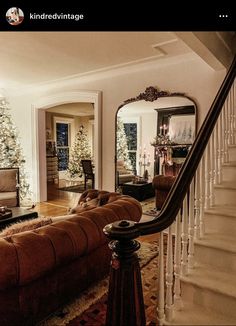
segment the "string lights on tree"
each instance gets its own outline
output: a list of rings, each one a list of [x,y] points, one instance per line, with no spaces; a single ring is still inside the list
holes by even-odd
[[[12,117],[10,113],[10,109],[6,100],[2,97],[0,97],[0,149],[1,156],[0,157],[0,167],[3,168],[15,168],[15,167],[19,168],[19,172],[20,182],[19,189],[20,199],[22,200],[30,197],[31,194],[29,188],[29,184],[25,172],[25,159],[22,153],[23,152],[21,146],[19,139],[18,131],[15,125],[14,125]]]
[[[78,132],[76,134],[74,144],[70,153],[68,167],[67,171],[71,178],[82,177],[83,171],[81,163],[81,160],[86,159],[92,159],[91,150],[88,139],[87,131],[85,129],[83,125],[82,124],[79,128]]]

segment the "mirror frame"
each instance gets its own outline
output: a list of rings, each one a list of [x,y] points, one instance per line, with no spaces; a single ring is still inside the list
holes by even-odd
[[[118,188],[117,181],[117,122],[119,110],[126,105],[130,103],[137,102],[143,100],[149,102],[153,102],[159,99],[159,98],[170,97],[182,97],[187,99],[191,101],[195,107],[195,134],[196,136],[198,119],[197,112],[198,112],[197,107],[196,101],[191,97],[181,92],[173,92],[159,90],[158,87],[150,86],[145,89],[145,91],[141,93],[137,96],[126,100],[119,106],[116,112],[115,119],[115,155],[114,159],[115,167],[115,190],[116,192]],[[184,106],[179,106],[180,108]],[[158,125],[158,121],[157,119],[157,123]],[[158,127],[157,125],[157,129],[158,131]],[[172,107],[175,108],[175,106]],[[168,111],[168,106],[167,109]],[[170,106],[169,109],[171,108]]]

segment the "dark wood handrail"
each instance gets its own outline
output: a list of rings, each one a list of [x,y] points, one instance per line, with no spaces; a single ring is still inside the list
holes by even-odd
[[[175,182],[170,191],[158,217],[151,221],[140,223],[135,223],[131,222],[122,224],[118,223],[114,223],[106,226],[104,229],[105,234],[111,239],[122,240],[129,239],[133,239],[143,235],[151,234],[159,232],[170,226],[173,222],[179,210],[183,200],[189,188],[191,182],[196,172],[199,163],[203,155],[209,139],[219,116],[230,89],[234,81],[236,73],[236,56],[235,56],[230,68],[218,92],[206,117],[198,133],[190,151],[177,177]]]

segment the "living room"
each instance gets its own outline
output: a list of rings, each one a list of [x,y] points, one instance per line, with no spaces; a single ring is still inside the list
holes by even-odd
[[[46,111],[56,106],[72,103],[92,103],[94,110],[94,151],[95,173],[95,189],[115,192],[116,172],[116,116],[118,108],[127,100],[138,96],[151,86],[156,87],[161,91],[167,91],[173,93],[183,93],[192,98],[197,106],[197,128],[199,129],[224,78],[232,60],[234,51],[230,45],[235,35],[229,32],[147,32],[81,33],[59,32],[55,37],[55,33],[9,33],[5,32],[0,34],[6,45],[2,54],[1,67],[2,74],[1,81],[1,95],[9,102],[11,115],[19,132],[19,137],[25,159],[25,167],[31,192],[31,203],[36,203],[36,208],[47,204],[46,155]],[[49,215],[58,215],[56,207],[52,206]],[[155,125],[151,129],[150,140],[154,138]],[[27,54],[23,54],[23,47],[29,50]],[[62,45],[63,41],[67,43],[66,50]],[[72,200],[79,200],[76,194]],[[10,67],[14,60],[14,70]]]
[[[230,56],[226,47],[221,45],[221,40],[215,32],[195,33],[187,32],[183,33],[182,38],[193,38],[199,46],[198,54],[183,41],[178,33],[161,32],[147,33],[126,33],[88,33],[86,40],[84,33],[70,33],[71,42],[76,43],[77,36],[83,39],[78,43],[82,44],[90,38],[93,45],[98,51],[106,53],[110,57],[110,53],[117,53],[113,48],[113,44],[119,43],[119,52],[122,48],[122,42],[130,42],[129,52],[133,45],[140,47],[140,41],[143,37],[143,48],[150,51],[146,55],[149,59],[139,59],[141,63],[136,63],[136,59],[129,58],[130,65],[125,64],[125,67],[115,66],[108,62],[111,69],[81,76],[61,79],[58,68],[53,66],[56,81],[51,82],[50,77],[46,75],[46,66],[42,67],[42,72],[37,65],[37,71],[27,68],[29,64],[28,58],[30,54],[21,62],[22,51],[23,47],[31,48],[33,58],[36,54],[35,50],[40,52],[36,58],[41,61],[45,56],[45,65],[53,65],[46,57],[45,47],[51,42],[50,50],[58,52],[58,42],[68,41],[68,33],[57,33],[57,42],[53,33],[39,33],[35,35],[30,33],[2,33],[3,40],[6,44],[2,61],[2,78],[5,69],[5,78],[2,83],[2,93],[10,103],[12,115],[19,131],[26,161],[26,168],[33,195],[33,201],[40,201],[45,200],[45,193],[44,189],[46,183],[44,179],[45,163],[40,152],[44,147],[44,125],[40,119],[46,108],[68,102],[87,102],[94,103],[95,117],[95,158],[97,162],[96,167],[96,186],[103,189],[114,190],[115,176],[114,158],[115,154],[115,115],[118,108],[125,100],[136,96],[150,86],[155,86],[162,90],[177,92],[182,92],[196,100],[198,107],[198,126],[200,126],[206,113],[207,109],[212,101],[225,74],[225,67],[220,60]],[[14,56],[15,63],[20,53],[19,64],[14,64],[14,69],[19,69],[9,81],[10,64],[6,64],[7,48],[14,48],[16,35],[20,48],[16,49]],[[208,38],[215,41],[218,49],[217,58],[207,47]],[[78,53],[74,52],[69,60],[71,67],[77,58]],[[96,47],[96,43],[102,41],[103,49]],[[148,40],[150,45],[155,44],[155,48],[150,48],[145,45]],[[98,52],[93,62],[98,66]],[[161,49],[166,51],[167,55],[160,55]],[[204,51],[208,52],[205,62],[203,55]],[[178,49],[178,55],[170,55]],[[157,43],[161,38],[160,50]],[[204,42],[199,45],[200,36]],[[66,72],[61,73],[61,77],[65,77]],[[135,34],[139,37],[138,42],[135,38]],[[55,42],[55,50],[51,46]],[[121,60],[119,56],[115,61]],[[28,70],[30,75],[25,75]],[[125,53],[128,49],[125,45]],[[41,84],[36,86],[37,81]],[[40,182],[44,185],[41,187]]]

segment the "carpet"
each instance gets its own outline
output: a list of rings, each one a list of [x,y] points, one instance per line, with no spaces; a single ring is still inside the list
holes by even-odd
[[[83,292],[80,296],[64,307],[56,312],[50,317],[37,325],[38,326],[54,326],[58,325],[62,326],[64,325],[77,326],[81,325],[92,326],[101,326],[105,324],[106,312],[106,303],[108,284],[108,277]],[[143,285],[144,298],[146,313],[151,319],[151,323],[146,325],[155,325],[156,311],[156,301],[157,285],[155,284],[157,279],[156,274],[157,269],[156,268],[158,252],[158,241],[154,241],[149,243],[142,242],[141,247],[138,253],[141,269]]]
[[[73,192],[78,193],[83,193],[85,191],[84,186],[84,184],[80,184],[80,185],[67,186],[67,187],[58,188],[58,190],[65,191]],[[91,184],[88,183],[87,185],[87,189],[91,189]]]
[[[151,198],[153,199],[150,199],[146,201],[141,202],[142,210],[143,210],[143,214],[146,215],[154,217],[158,216],[158,215],[160,211],[156,209],[155,204],[155,198]]]

